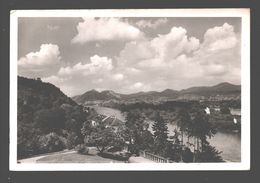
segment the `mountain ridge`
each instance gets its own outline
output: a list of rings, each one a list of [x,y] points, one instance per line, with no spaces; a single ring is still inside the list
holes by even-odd
[[[88,101],[96,101],[119,100],[128,100],[132,99],[132,100],[136,99],[136,100],[140,99],[145,100],[150,100],[173,99],[179,99],[196,100],[203,99],[211,97],[211,99],[217,96],[219,98],[224,98],[228,97],[235,98],[239,98],[241,94],[241,85],[237,85],[226,82],[223,82],[216,85],[210,86],[199,86],[191,87],[186,89],[178,90],[170,89],[166,89],[162,91],[151,91],[145,92],[143,91],[135,93],[127,94],[122,94],[115,92],[111,90],[106,90],[99,92],[94,90],[95,95],[91,95],[92,90],[86,92],[81,95],[75,96],[71,98],[78,103],[82,104]]]

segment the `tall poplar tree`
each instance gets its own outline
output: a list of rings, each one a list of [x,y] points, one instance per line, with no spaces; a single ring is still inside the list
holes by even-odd
[[[154,119],[154,123],[152,128],[154,132],[154,152],[159,155],[162,156],[166,157],[168,152],[167,153],[169,145],[170,144],[168,140],[168,129],[167,124],[160,115],[160,114],[161,113],[157,112]]]

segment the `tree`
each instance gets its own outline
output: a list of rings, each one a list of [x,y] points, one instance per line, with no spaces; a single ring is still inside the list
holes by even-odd
[[[197,159],[200,153],[203,152],[205,147],[208,148],[208,145],[207,138],[211,138],[216,132],[215,128],[214,127],[209,121],[209,119],[204,110],[202,110],[200,106],[197,105],[192,107],[189,113],[183,109],[180,110],[178,116],[178,120],[177,124],[183,136],[183,132],[187,135],[188,139],[192,138],[193,139],[193,143],[191,143],[187,142],[192,146],[193,146],[193,162],[198,161]],[[183,153],[189,154],[189,151],[186,149]],[[192,156],[187,156],[190,157]]]
[[[229,107],[223,105],[223,106],[220,107],[220,112],[223,114],[230,114],[230,110]]]
[[[100,153],[102,153],[110,148],[114,147],[121,148],[124,146],[124,140],[115,132],[113,128],[109,127],[106,127],[102,124],[100,124],[92,128],[90,131],[82,129],[83,135],[87,135],[85,137],[85,143],[87,144],[91,144],[95,146],[97,146],[96,147]],[[84,133],[84,132],[88,132],[89,133]],[[85,127],[87,127],[86,125]]]
[[[182,154],[182,158],[183,162],[192,162],[193,160],[193,156],[194,156],[190,149],[191,148],[186,147],[185,146]]]
[[[63,139],[55,133],[54,134],[53,132],[46,135],[40,136],[38,142],[40,152],[43,153],[54,152],[63,150],[65,147],[64,139]]]
[[[91,120],[88,120],[84,122],[82,126],[81,131],[82,136],[86,137],[85,138],[90,135],[94,128],[91,126]]]
[[[203,142],[208,138],[206,137],[211,138],[216,132],[216,131],[212,124],[209,121],[208,117],[205,113],[204,111],[199,110],[195,112],[194,117],[192,120],[192,129],[190,133],[193,136],[197,137]]]
[[[211,138],[216,132],[212,124],[210,123],[209,122],[208,117],[205,113],[205,111],[199,109],[195,109],[193,112],[193,116],[191,122],[188,135],[194,139],[194,145],[193,143],[194,149],[194,160],[192,161],[196,161],[196,154],[202,152],[205,146],[208,142],[207,143],[207,138]]]
[[[83,142],[83,138],[80,130],[85,120],[86,122],[87,114],[83,110],[82,106],[77,105],[73,100],[61,92],[60,89],[49,83],[45,83],[38,80],[24,78],[22,77],[18,77],[18,119],[17,123],[18,133],[17,156],[25,158],[40,153],[40,149],[44,149],[44,143],[39,143],[38,141],[41,137],[41,142],[47,139],[48,135],[53,132],[60,137],[69,148]]]
[[[66,147],[69,149],[73,149],[74,148],[79,144],[81,144],[82,141],[81,140],[78,135],[74,132],[72,132],[68,134],[67,137]]]
[[[174,161],[177,162],[182,161],[182,149],[183,145],[181,145],[181,141],[179,139],[180,134],[176,128],[174,130],[174,135],[169,138],[171,138],[173,142],[172,147],[172,149],[170,153],[170,157],[169,158]]]
[[[25,158],[33,155],[39,153],[38,146],[38,134],[37,129],[35,129],[31,123],[18,123],[18,130],[17,149],[17,156],[20,160],[20,158]]]
[[[154,119],[154,123],[152,128],[154,132],[154,151],[155,153],[164,157],[168,156],[168,152],[169,144],[170,144],[168,140],[168,129],[167,125],[163,119],[160,115],[159,112],[157,112]]]
[[[183,147],[184,143],[184,136],[185,132],[187,135],[189,132],[190,127],[191,123],[191,118],[189,114],[186,109],[181,108],[177,116],[177,126],[179,127],[181,134],[181,144]]]
[[[219,152],[216,148],[212,146],[207,142],[208,143],[204,143],[204,147],[202,151],[197,154],[197,162],[223,162],[223,160],[221,156],[220,157],[221,152]]]
[[[146,150],[151,151],[153,148],[154,141],[153,136],[151,132],[147,130],[145,130],[141,133],[140,138],[141,138],[140,149],[142,150]]]
[[[152,135],[147,129],[147,123],[145,123],[145,117],[141,114],[139,110],[130,110],[127,115],[126,120],[125,127],[126,125],[125,132],[125,138],[129,143],[129,149],[131,153],[138,154],[140,150],[150,150],[151,146],[150,144],[153,142]]]
[[[52,132],[60,133],[61,129],[64,129],[65,125],[64,123],[65,121],[65,115],[63,110],[58,108],[53,108],[51,109],[44,109],[37,111],[37,112],[34,117],[34,122],[36,125],[36,127],[40,128],[44,134],[46,134]]]

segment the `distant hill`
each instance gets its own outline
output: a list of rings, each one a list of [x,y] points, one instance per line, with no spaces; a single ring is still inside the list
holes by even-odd
[[[235,85],[225,82],[214,86],[210,86],[206,87],[207,86],[197,87],[193,87],[183,90],[179,91],[182,93],[191,93],[195,94],[208,93],[224,93],[241,92],[241,85]]]
[[[112,91],[107,90],[105,91],[99,92],[95,90],[91,90],[84,93],[84,94],[73,97],[73,100],[78,101],[76,102],[82,103],[79,101],[89,101],[106,100],[115,99],[119,99],[121,98],[121,94],[118,94]]]
[[[238,100],[241,96],[241,85],[234,85],[226,82],[213,86],[209,86],[193,87],[179,91],[171,89],[167,89],[163,91],[159,92],[155,91],[144,92],[140,92],[131,94],[122,94],[116,93],[112,91],[104,91],[100,92],[93,90],[87,92],[81,95],[76,96],[71,99],[75,100],[77,103],[84,104],[90,101],[107,101],[111,100],[116,101],[127,101],[140,100],[149,101],[172,100],[199,100],[203,99],[208,100],[226,100],[233,99]]]

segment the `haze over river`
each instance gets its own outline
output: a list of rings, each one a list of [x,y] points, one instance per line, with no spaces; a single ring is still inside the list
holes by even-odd
[[[241,160],[241,138],[240,133],[226,132],[218,132],[210,139],[209,140],[210,144],[215,147],[218,151],[222,151],[221,155],[224,160],[234,162],[240,162]],[[102,114],[108,116],[116,116],[119,120],[123,121],[125,120],[125,116],[119,110],[111,108],[106,107],[94,106],[88,106],[94,108],[100,114]],[[170,135],[174,135],[172,133],[176,126],[171,124],[168,124],[168,129]],[[152,124],[151,126],[150,124],[150,130],[151,128]]]

